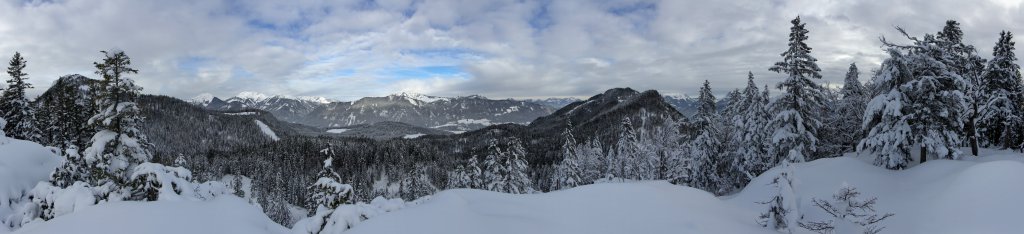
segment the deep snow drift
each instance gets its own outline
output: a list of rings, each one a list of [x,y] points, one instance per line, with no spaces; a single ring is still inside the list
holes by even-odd
[[[45,148],[37,143],[7,138],[0,133],[0,224],[6,224],[10,221],[4,220],[18,208],[17,201],[23,200],[26,194],[30,190],[40,181],[46,181],[52,171],[56,168],[60,161],[60,157],[49,148]],[[0,233],[6,232],[8,228],[4,225],[0,225]]]

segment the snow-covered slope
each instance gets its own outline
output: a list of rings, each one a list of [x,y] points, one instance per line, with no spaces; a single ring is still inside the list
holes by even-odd
[[[818,221],[828,220],[826,213],[811,204],[811,198],[831,199],[832,194],[845,182],[857,188],[865,198],[873,196],[878,198],[876,209],[880,213],[895,213],[881,225],[886,227],[882,233],[1020,233],[1024,228],[1024,197],[1024,155],[1016,152],[984,150],[981,157],[967,156],[962,161],[944,160],[935,160],[900,171],[887,170],[865,162],[866,158],[847,157],[823,159],[795,165],[797,182],[795,187],[801,209],[807,220]],[[780,172],[776,168],[753,180],[742,192],[727,200],[732,204],[749,207],[760,212],[763,207],[757,203],[768,199],[769,181]]]
[[[14,233],[34,234],[67,233],[92,234],[134,234],[138,233],[157,234],[179,234],[183,233],[202,234],[269,234],[290,233],[287,229],[273,222],[257,208],[236,197],[224,196],[224,197],[209,201],[168,201],[146,202],[114,202],[95,206],[44,222],[37,222],[28,225]]]
[[[667,233],[772,233],[759,227],[748,217],[755,214],[722,201],[706,192],[686,187],[672,185],[664,182],[590,185],[546,194],[516,195],[477,190],[460,189],[441,192],[425,203],[370,219],[358,225],[347,233],[358,234],[376,233],[463,234],[489,233],[530,234],[555,233],[561,234],[638,233],[652,234]]]
[[[423,204],[376,217],[356,226],[350,233],[372,234],[379,233],[570,233],[778,233],[756,224],[757,216],[767,208],[759,203],[769,199],[769,182],[780,170],[773,169],[758,177],[740,193],[724,197],[715,197],[703,191],[661,182],[645,182],[589,185],[545,194],[517,195],[462,189],[443,191]],[[1018,233],[1024,228],[1024,184],[1024,154],[1006,151],[983,151],[983,156],[959,161],[935,160],[901,171],[892,171],[874,166],[860,158],[850,157],[823,159],[795,165],[797,202],[806,221],[830,221],[825,213],[812,205],[812,198],[831,199],[834,192],[844,183],[854,186],[862,193],[861,198],[877,197],[876,212],[896,214],[880,223],[885,228],[882,233]],[[812,233],[801,229],[794,233]]]

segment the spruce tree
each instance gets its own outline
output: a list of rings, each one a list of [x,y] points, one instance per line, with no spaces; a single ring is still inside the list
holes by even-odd
[[[896,29],[914,43],[910,45],[895,45],[883,39],[883,43],[889,47],[890,58],[886,60],[872,82],[876,87],[875,97],[869,102],[864,118],[864,128],[869,129],[868,134],[858,147],[858,151],[866,151],[877,155],[875,164],[892,169],[905,169],[910,159],[910,147],[917,145],[920,149],[920,162],[924,162],[930,157],[957,159],[960,155],[959,148],[962,139],[963,123],[962,118],[967,105],[965,96],[961,91],[966,82],[950,67],[945,65],[941,59],[947,56],[948,51],[944,50],[934,36],[928,34],[922,39],[910,37],[901,28]]]
[[[518,138],[512,138],[508,143],[508,150],[503,152],[509,155],[504,157],[506,161],[504,163],[509,173],[507,178],[508,186],[505,190],[509,193],[518,194],[533,193],[534,191],[532,181],[529,175],[530,168],[526,159],[526,152]]]
[[[581,165],[580,155],[577,151],[577,145],[574,137],[572,134],[572,126],[571,122],[562,134],[565,139],[562,147],[563,161],[556,166],[556,171],[553,177],[552,190],[557,190],[571,188],[582,185],[583,172]]]
[[[8,137],[36,142],[42,141],[42,135],[36,123],[36,110],[34,106],[27,98],[25,93],[27,89],[32,88],[32,85],[26,82],[28,74],[23,71],[27,63],[20,53],[16,52],[10,61],[7,73],[11,78],[7,81],[8,85],[0,98],[0,111],[7,123],[3,130],[5,131]]]
[[[137,70],[131,67],[131,59],[122,51],[101,51],[105,56],[102,62],[93,63],[97,69],[96,73],[103,77],[96,101],[96,105],[100,108],[98,113],[88,120],[88,124],[94,127],[97,131],[90,140],[88,148],[84,150],[83,156],[89,168],[91,184],[99,186],[110,183],[117,188],[125,185],[134,166],[144,162],[148,162],[152,157],[149,151],[147,138],[138,127],[143,123],[136,100],[141,89],[127,75],[137,73]]]
[[[986,144],[1002,148],[1015,148],[1021,145],[1024,140],[1024,86],[1019,66],[1014,51],[1015,44],[1012,33],[1003,30],[1000,34],[999,40],[993,50],[993,59],[989,62],[985,72],[982,93],[986,94],[987,98],[981,102],[981,109],[978,124],[978,129]]]
[[[943,50],[943,54],[935,57],[944,64],[953,72],[961,76],[965,82],[960,87],[960,91],[966,95],[967,109],[963,121],[963,131],[965,139],[970,147],[972,155],[978,156],[979,141],[977,124],[981,113],[979,108],[987,99],[988,94],[984,92],[984,83],[982,77],[985,67],[985,60],[978,55],[977,51],[973,46],[963,43],[964,34],[961,29],[959,23],[953,20],[948,20],[945,25],[942,31],[938,32],[934,44]]]
[[[698,134],[690,144],[690,165],[688,165],[689,171],[689,186],[701,189],[718,194],[722,194],[719,177],[720,173],[718,166],[722,156],[722,143],[719,138],[718,114],[716,110],[716,100],[711,91],[709,82],[705,81],[699,92],[697,107],[697,111],[694,117],[694,126],[697,130]]]
[[[627,179],[641,180],[644,179],[643,173],[650,171],[645,171],[643,165],[646,161],[641,154],[640,143],[636,128],[632,125],[632,121],[628,118],[624,118],[622,122],[622,128],[616,147],[616,154],[618,159],[619,177]]]
[[[845,77],[843,86],[839,93],[840,99],[837,104],[834,116],[838,120],[834,122],[836,130],[833,141],[839,144],[841,153],[851,152],[855,150],[857,144],[863,137],[863,133],[861,125],[869,94],[864,86],[859,80],[859,71],[856,64],[851,63],[848,71]]]
[[[801,162],[814,155],[817,151],[818,138],[817,134],[821,124],[819,113],[823,110],[823,103],[825,96],[820,86],[811,79],[821,79],[820,70],[816,63],[816,59],[810,55],[811,49],[806,43],[808,30],[804,28],[805,24],[798,17],[791,21],[792,25],[789,41],[789,48],[781,54],[783,60],[777,63],[768,70],[788,75],[783,82],[777,84],[777,88],[782,89],[783,93],[771,104],[774,115],[769,125],[773,128],[772,139],[773,146],[771,154],[776,157],[776,163],[780,159],[789,157],[796,162]]]
[[[438,188],[434,185],[429,176],[426,165],[418,164],[415,165],[413,170],[401,183],[401,194],[403,199],[411,201],[416,199],[434,194]]]
[[[767,86],[763,93],[755,84],[753,73],[748,73],[748,84],[742,93],[743,97],[743,109],[740,111],[741,115],[735,122],[735,132],[732,136],[731,141],[736,147],[734,162],[736,168],[744,176],[740,178],[741,184],[745,184],[758,175],[771,168],[775,163],[772,161],[773,157],[769,157],[768,152],[768,146],[769,138],[766,126],[770,118],[767,107],[768,102],[766,92]]]
[[[351,203],[353,191],[352,186],[346,184],[342,184],[340,175],[333,170],[333,162],[334,152],[332,148],[328,147],[320,152],[328,157],[324,161],[321,169],[316,176],[317,180],[307,188],[306,203],[305,205],[308,210],[310,215],[316,214],[318,210],[325,209],[332,210],[343,204]]]

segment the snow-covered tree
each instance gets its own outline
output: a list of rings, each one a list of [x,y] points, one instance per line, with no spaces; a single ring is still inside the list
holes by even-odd
[[[732,145],[736,145],[735,156],[733,163],[736,170],[743,175],[741,184],[746,184],[747,182],[775,165],[774,158],[768,155],[769,143],[769,133],[766,127],[770,119],[767,108],[768,100],[766,93],[767,86],[763,92],[755,85],[753,73],[748,73],[748,85],[742,92],[743,101],[741,113],[734,121],[735,129],[730,140]]]
[[[401,191],[402,198],[406,200],[413,200],[434,194],[438,190],[431,180],[427,171],[427,165],[417,164],[415,166],[412,174],[402,180],[400,189]]]
[[[791,163],[787,160],[783,160],[779,167],[782,171],[772,180],[771,184],[773,188],[771,198],[767,201],[761,204],[768,204],[768,210],[760,215],[758,222],[764,227],[769,227],[781,232],[792,233],[798,222],[802,217],[798,206],[799,202],[795,192],[794,169]]]
[[[716,99],[712,93],[709,82],[705,81],[699,92],[699,96],[697,102],[697,111],[694,117],[693,125],[696,129],[698,134],[690,144],[690,160],[687,166],[689,180],[687,184],[692,187],[701,189],[718,194],[722,193],[722,181],[719,180],[720,172],[718,165],[722,158],[722,143],[719,138],[718,114],[716,110]]]
[[[582,180],[584,172],[581,163],[580,155],[577,151],[578,147],[572,132],[572,126],[570,123],[563,133],[563,137],[565,138],[562,148],[562,152],[563,158],[562,162],[556,165],[556,170],[555,175],[552,177],[553,181],[551,190],[555,190],[572,188],[586,183]]]
[[[781,54],[783,60],[774,64],[769,70],[787,75],[784,81],[776,85],[778,89],[782,89],[782,94],[770,105],[774,115],[769,125],[773,129],[771,154],[778,158],[783,158],[789,156],[793,150],[799,153],[793,160],[801,162],[817,153],[818,135],[818,130],[821,124],[819,114],[822,110],[825,97],[821,87],[811,79],[821,79],[820,70],[816,63],[816,59],[810,55],[811,49],[806,43],[808,30],[804,28],[805,24],[798,17],[791,21],[792,24],[788,49]]]
[[[7,80],[8,86],[3,92],[2,97],[0,97],[0,113],[7,123],[4,129],[8,137],[30,141],[39,142],[42,138],[41,132],[37,126],[36,121],[36,110],[34,106],[27,98],[25,93],[27,89],[32,88],[31,84],[26,82],[28,74],[23,71],[27,63],[20,53],[16,52],[10,61],[7,73],[11,78]]]
[[[978,135],[977,122],[980,115],[980,107],[986,99],[987,94],[983,92],[983,85],[982,75],[985,65],[985,60],[980,57],[974,46],[968,45],[963,42],[964,34],[960,27],[959,23],[953,20],[948,20],[945,25],[942,31],[938,32],[934,43],[944,52],[941,56],[937,56],[937,59],[945,64],[949,70],[961,76],[965,80],[964,84],[960,86],[960,91],[966,95],[967,109],[963,117],[963,132],[966,141],[971,148],[972,154],[978,156]]]
[[[132,192],[130,199],[135,200],[156,201],[171,196],[180,196],[187,192],[191,193],[194,188],[192,182],[192,172],[182,167],[168,167],[161,164],[145,162],[135,167],[131,176],[129,185],[131,186]]]
[[[840,233],[852,233],[875,234],[880,232],[884,227],[875,224],[895,214],[887,213],[879,215],[874,208],[877,198],[873,197],[866,199],[859,199],[858,197],[861,193],[854,187],[844,182],[834,195],[832,201],[812,199],[814,206],[821,209],[834,218],[833,220],[817,222],[812,221],[808,222],[800,222],[799,226],[812,231],[823,234]]]
[[[61,188],[65,188],[72,185],[77,181],[84,181],[88,178],[85,161],[81,156],[77,146],[71,145],[61,153],[64,160],[62,160],[60,165],[50,174],[50,181],[52,185]]]
[[[185,167],[187,166],[187,162],[184,155],[179,153],[175,159],[173,163],[173,166],[176,167]]]
[[[132,68],[130,58],[122,51],[101,51],[105,56],[102,62],[93,63],[97,69],[96,73],[102,76],[102,88],[98,92],[96,104],[100,108],[98,113],[88,120],[88,124],[92,125],[97,131],[88,143],[89,147],[83,151],[83,156],[90,170],[90,183],[97,186],[110,183],[116,187],[121,187],[127,183],[132,169],[136,165],[150,160],[152,156],[148,149],[147,138],[139,128],[142,122],[138,106],[135,101],[141,89],[126,75],[138,73],[136,69]]]
[[[896,29],[912,41],[912,45],[896,45],[883,40],[888,47],[890,58],[883,62],[882,68],[877,72],[872,82],[876,89],[874,98],[870,101],[865,112],[863,127],[868,130],[867,135],[858,146],[858,151],[865,151],[878,155],[874,164],[893,169],[904,169],[910,160],[910,147],[917,145],[920,149],[921,162],[925,161],[929,156],[954,159],[960,157],[959,146],[962,139],[962,117],[966,104],[965,95],[960,91],[965,83],[961,77],[940,60],[946,53],[931,34],[921,39],[910,37],[901,28]]]
[[[317,180],[311,185],[307,187],[306,206],[312,216],[317,210],[324,209],[332,210],[343,204],[350,203],[352,199],[353,189],[351,185],[341,183],[341,177],[334,170],[332,165],[334,154],[333,149],[329,147],[320,152],[328,156],[324,161],[322,169],[317,174]]]
[[[453,172],[449,172],[448,178],[448,182],[447,184],[448,188],[471,188],[471,178],[465,166],[461,164],[458,164]]]
[[[855,150],[857,144],[863,137],[863,132],[861,126],[862,120],[869,96],[868,91],[859,80],[859,71],[856,64],[851,63],[848,71],[845,77],[843,87],[839,91],[840,98],[836,104],[832,115],[835,119],[833,128],[835,129],[831,142],[838,144],[840,153],[851,152]]]
[[[649,165],[649,161],[647,157],[643,152],[638,131],[633,125],[629,117],[622,120],[622,127],[618,141],[616,145],[616,153],[618,165],[616,165],[619,169],[617,175],[622,178],[640,180],[647,178],[646,174],[650,172],[654,165]]]
[[[506,146],[507,150],[497,146],[496,141],[492,141],[488,149],[489,154],[484,161],[484,175],[483,184],[486,189],[492,191],[517,194],[528,193],[533,193],[532,182],[528,174],[529,168],[525,158],[526,152],[517,138],[512,138],[507,141]]]
[[[978,130],[986,144],[1003,148],[1016,148],[1024,142],[1024,86],[1017,59],[1014,52],[1015,46],[1012,33],[1004,31],[1000,33],[999,40],[993,50],[993,59],[989,61],[984,76],[984,82],[981,89],[988,99],[980,100],[981,106],[980,115],[978,121]]]

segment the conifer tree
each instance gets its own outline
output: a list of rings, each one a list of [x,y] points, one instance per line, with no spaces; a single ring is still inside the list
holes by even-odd
[[[748,73],[748,84],[742,93],[743,97],[743,109],[740,111],[741,115],[735,122],[735,129],[736,133],[732,134],[731,143],[737,146],[735,154],[734,163],[737,170],[744,176],[739,178],[742,184],[746,184],[750,180],[768,170],[774,163],[768,153],[768,130],[765,126],[768,124],[769,118],[767,107],[768,102],[766,93],[767,91],[767,86],[763,93],[755,84],[753,73]]]
[[[508,143],[508,151],[504,152],[508,154],[505,158],[506,160],[505,164],[509,173],[506,181],[508,181],[508,186],[505,190],[509,193],[518,194],[533,193],[534,191],[532,181],[529,175],[529,166],[526,160],[526,152],[518,138],[512,138]]]
[[[136,100],[141,89],[127,75],[139,72],[131,66],[131,59],[122,51],[101,51],[105,56],[102,62],[93,63],[97,69],[96,73],[102,76],[101,85],[96,102],[99,112],[88,120],[88,124],[94,127],[97,131],[89,141],[90,147],[84,150],[83,156],[90,170],[91,184],[99,186],[109,183],[116,187],[123,187],[126,183],[134,166],[150,160],[152,156],[148,149],[147,137],[139,130],[142,120]]]
[[[577,151],[577,145],[574,137],[572,134],[572,126],[571,122],[562,134],[565,139],[562,147],[563,161],[556,166],[556,172],[553,177],[552,190],[572,188],[583,184],[583,170],[581,166],[581,161],[579,153]]]
[[[402,198],[408,200],[413,200],[433,194],[437,191],[437,187],[432,182],[427,171],[427,166],[420,164],[416,164],[411,174],[402,181],[401,184]]]
[[[644,179],[643,174],[646,172],[643,165],[646,161],[641,154],[639,138],[630,118],[624,118],[622,122],[622,131],[620,134],[616,148],[616,154],[618,161],[618,167],[620,172],[619,177],[627,179],[631,179],[640,180]]]
[[[905,169],[910,159],[910,147],[917,145],[920,149],[920,161],[924,162],[930,157],[935,157],[956,159],[960,154],[958,147],[962,139],[963,123],[962,118],[967,105],[965,96],[961,91],[965,82],[956,72],[942,62],[947,53],[933,35],[927,35],[922,39],[911,37],[898,27],[898,31],[912,41],[912,45],[895,45],[883,39],[883,43],[889,47],[890,58],[886,60],[872,82],[876,87],[875,97],[869,102],[864,118],[863,127],[869,130],[866,137],[858,146],[858,151],[865,151],[878,155],[874,164],[893,169]]]
[[[821,79],[820,70],[816,63],[816,59],[810,55],[811,49],[806,43],[808,30],[804,28],[805,24],[798,17],[791,21],[792,24],[788,49],[781,54],[783,60],[777,63],[768,70],[788,75],[784,80],[776,86],[784,92],[770,105],[774,115],[770,124],[774,130],[772,134],[772,153],[778,160],[793,155],[792,159],[800,163],[817,152],[818,138],[817,134],[821,124],[819,113],[823,110],[823,103],[825,97],[821,87],[811,79]],[[791,151],[798,153],[794,156]]]
[[[20,53],[16,52],[10,61],[7,73],[11,78],[7,81],[8,85],[0,98],[0,113],[7,123],[3,130],[5,131],[8,137],[36,142],[40,142],[42,138],[41,132],[37,126],[36,121],[36,109],[28,99],[25,94],[26,90],[33,86],[26,82],[28,74],[23,71],[27,63]]]
[[[689,186],[705,190],[713,193],[720,194],[722,188],[719,179],[720,172],[717,166],[721,159],[722,155],[722,142],[718,139],[719,129],[716,123],[718,123],[718,114],[716,110],[716,101],[714,96],[711,92],[709,81],[705,81],[699,92],[697,107],[697,111],[694,117],[694,126],[697,130],[698,134],[691,143],[689,173]]]
[[[834,122],[836,130],[833,142],[839,144],[841,154],[842,153],[854,151],[858,142],[864,137],[861,128],[862,117],[866,108],[869,93],[859,80],[859,71],[856,64],[851,63],[844,80],[844,84],[842,88],[839,92],[840,100],[838,101],[834,115],[838,120]]]
[[[993,59],[989,62],[985,72],[982,93],[987,94],[987,99],[981,101],[981,109],[978,124],[978,129],[986,144],[1003,148],[1015,148],[1021,145],[1024,140],[1024,86],[1021,79],[1020,67],[1016,63],[1017,59],[1014,53],[1015,45],[1012,33],[1003,30],[993,52]]]
[[[332,148],[329,147],[320,151],[328,158],[324,160],[321,170],[317,174],[317,180],[307,188],[306,205],[310,215],[316,214],[318,210],[325,209],[332,210],[343,204],[350,203],[352,199],[353,189],[350,185],[341,183],[341,178],[339,174],[334,171],[332,163],[335,155]]]
[[[985,60],[979,56],[974,46],[968,45],[963,42],[964,34],[961,29],[959,23],[953,20],[948,20],[945,25],[942,31],[938,32],[935,41],[935,45],[942,49],[943,54],[935,57],[940,61],[946,65],[948,69],[962,77],[965,82],[959,86],[960,91],[966,95],[967,109],[964,116],[963,123],[963,132],[966,141],[971,148],[972,155],[978,156],[979,139],[978,136],[977,122],[980,115],[980,107],[987,98],[987,94],[983,92],[984,81],[982,79],[982,74],[985,68]]]
[[[768,227],[786,233],[792,233],[801,217],[798,205],[799,204],[794,187],[794,169],[792,164],[787,160],[783,160],[780,164],[781,172],[772,180],[771,184],[773,187],[771,198],[769,200],[762,203],[768,205],[768,210],[759,217],[758,222],[764,227]]]

